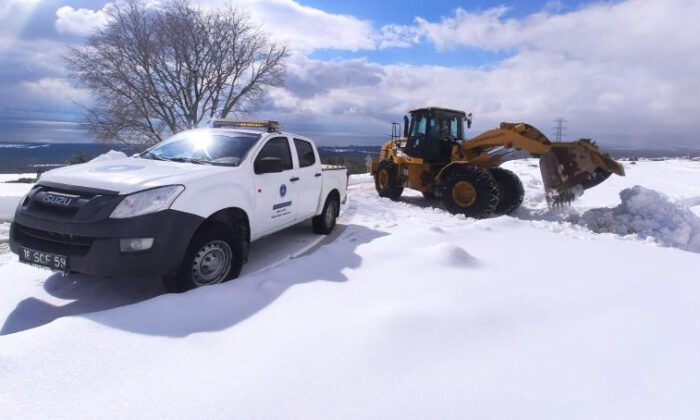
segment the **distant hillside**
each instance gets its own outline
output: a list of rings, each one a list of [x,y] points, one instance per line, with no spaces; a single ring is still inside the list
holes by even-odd
[[[89,159],[111,150],[118,150],[130,155],[139,151],[121,144],[83,143],[0,143],[0,173],[15,173],[43,171],[65,164],[77,155]],[[343,164],[351,168],[351,172],[355,173],[362,172],[366,165],[367,157],[377,157],[381,146],[364,146],[348,145],[350,146],[319,147],[319,152],[323,161],[327,163]],[[700,157],[700,149],[661,149],[606,147],[602,149],[617,158],[637,158],[658,159],[668,157]],[[524,152],[515,152],[507,155],[506,160],[529,156]]]

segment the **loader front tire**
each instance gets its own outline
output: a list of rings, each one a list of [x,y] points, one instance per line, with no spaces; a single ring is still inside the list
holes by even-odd
[[[498,187],[495,180],[486,171],[474,166],[458,166],[451,170],[446,176],[444,180],[444,185],[445,191],[443,195],[444,202],[448,211],[453,214],[464,214],[465,216],[479,219],[491,217],[494,213],[498,205],[499,195]]]
[[[502,215],[510,214],[519,208],[523,201],[524,195],[524,189],[522,183],[517,175],[511,171],[503,168],[491,168],[491,175],[496,182],[499,190],[499,203],[495,210],[495,214]]]
[[[374,175],[375,183],[375,187],[380,197],[385,197],[395,201],[400,197],[403,191],[403,186],[398,183],[398,166],[390,160],[384,159],[378,163],[377,169]]]

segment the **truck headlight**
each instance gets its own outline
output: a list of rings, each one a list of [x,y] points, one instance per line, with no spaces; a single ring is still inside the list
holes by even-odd
[[[180,185],[171,185],[138,192],[124,197],[111,214],[109,218],[128,218],[156,212],[170,208],[175,199],[185,190],[184,186]]]

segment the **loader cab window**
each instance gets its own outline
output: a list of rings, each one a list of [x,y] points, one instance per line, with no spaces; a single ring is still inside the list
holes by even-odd
[[[412,137],[423,137],[427,134],[434,130],[435,124],[435,118],[432,116],[424,115],[412,117],[411,127],[408,134]]]
[[[463,139],[463,131],[462,126],[463,116],[450,113],[437,113],[436,118],[436,123],[434,133],[434,137],[451,141],[459,139]]]

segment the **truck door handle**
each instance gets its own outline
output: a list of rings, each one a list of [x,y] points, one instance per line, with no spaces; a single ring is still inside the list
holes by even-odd
[[[294,177],[290,178],[291,183],[292,182],[295,182],[299,180],[301,178],[297,177]]]
[[[317,173],[316,172],[315,177],[319,177],[323,175],[321,173]]]

